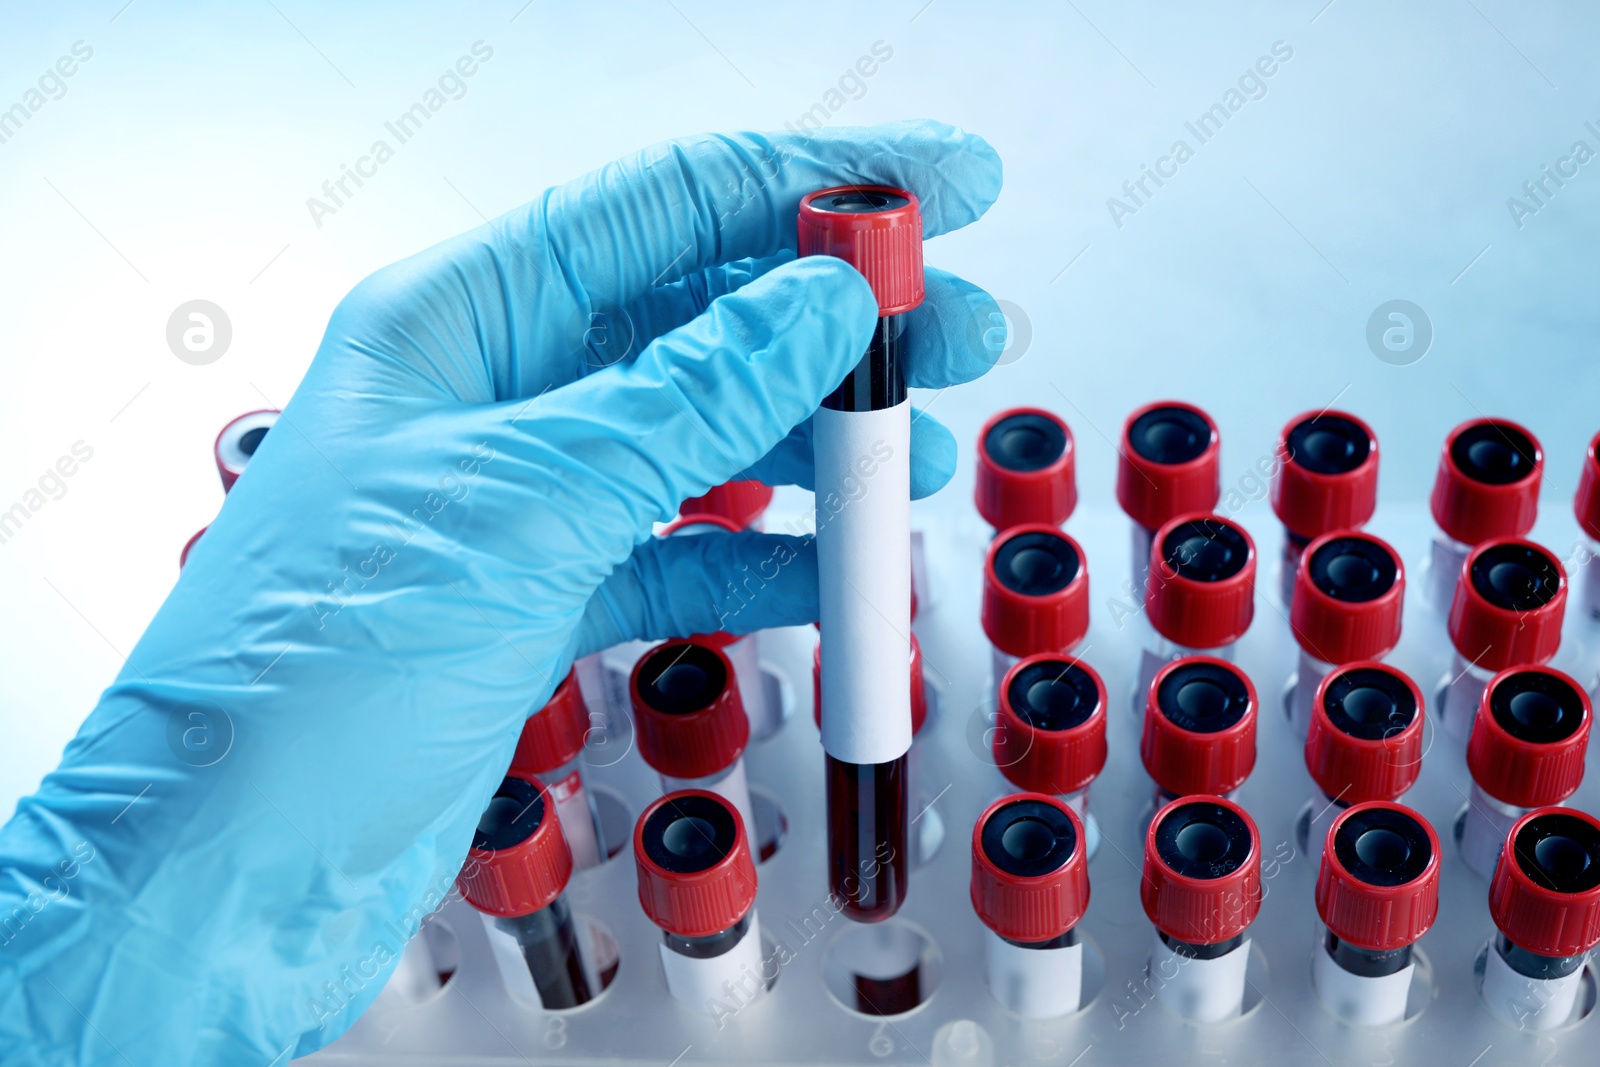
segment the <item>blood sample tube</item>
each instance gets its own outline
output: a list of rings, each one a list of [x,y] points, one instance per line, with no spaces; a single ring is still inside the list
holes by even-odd
[[[1463,743],[1471,731],[1489,678],[1509,666],[1544,664],[1558,652],[1567,591],[1566,573],[1560,561],[1541,546],[1518,537],[1484,541],[1470,553],[1462,570],[1448,618],[1448,631],[1455,650],[1450,677],[1443,694],[1441,713],[1446,732]]]
[[[591,999],[598,982],[586,966],[577,930],[563,893],[574,865],[554,806],[536,781],[507,775],[489,803],[477,827],[467,861],[457,879],[464,899],[484,915],[491,945],[508,989],[525,1000],[537,999],[548,1011],[580,1006]]]
[[[223,427],[214,444],[214,457],[225,493],[229,491],[247,466],[269,430],[279,418],[280,411],[264,409],[250,412],[235,418]]]
[[[1142,653],[1138,686],[1134,694],[1134,708],[1142,709],[1153,677],[1164,663],[1183,656],[1202,653],[1231,660],[1234,643],[1245,634],[1253,618],[1253,597],[1257,562],[1253,540],[1240,525],[1216,515],[1197,513],[1176,517],[1161,528],[1153,542],[1144,603],[1153,630]]]
[[[783,723],[782,704],[769,693],[761,663],[759,630],[741,636],[719,631],[695,636],[720,648],[731,662],[746,715],[750,722],[750,735],[753,740],[761,740],[774,735]],[[667,537],[714,535],[749,528],[739,526],[735,520],[716,514],[687,513],[663,529],[660,536]],[[756,482],[730,484],[761,486]]]
[[[1042,653],[1069,654],[1081,645],[1089,627],[1089,576],[1086,556],[1077,542],[1057,527],[1041,524],[1030,524],[1006,529],[992,540],[985,563],[981,619],[991,645],[993,681],[996,685],[1021,658]]]
[[[586,788],[580,758],[590,724],[588,711],[574,674],[570,673],[557,687],[547,703],[525,721],[508,774],[539,780],[554,803],[576,867],[585,869],[599,865],[608,856],[592,793]]]
[[[1574,502],[1575,513],[1588,542],[1583,551],[1582,601],[1584,610],[1591,622],[1600,622],[1600,433],[1588,445]]]
[[[209,527],[203,527],[190,537],[181,550],[179,563],[181,572],[184,567],[191,552],[196,544]]]
[[[973,830],[970,896],[976,914],[987,929],[985,940],[986,970],[991,994],[1006,1008],[1028,1019],[1046,1019],[1077,1011],[1082,1002],[1083,948],[1076,929],[1088,906],[1090,894],[1083,826],[1071,809],[1058,798],[1035,793],[1020,793],[997,800],[980,816]]]
[[[1492,1013],[1521,1030],[1545,1031],[1571,1023],[1582,985],[1582,972],[1591,950],[1600,942],[1600,823],[1592,815],[1564,806],[1535,809],[1516,822],[1507,837],[1489,889],[1489,908],[1499,933],[1486,952],[1481,991]]]
[[[1025,792],[1053,795],[1072,810],[1084,827],[1084,853],[1092,859],[1100,836],[1089,807],[1088,788],[1104,767],[1107,758],[1105,685],[1097,672],[1084,661],[1049,653],[1031,656],[1019,661],[1004,677],[999,688],[997,728],[993,731],[992,752],[996,765],[1009,782]]]
[[[1179,796],[1206,794],[1229,798],[1248,777],[1256,762],[1257,702],[1256,690],[1246,674],[1232,663],[1209,656],[1188,656],[1166,665],[1156,676],[1148,692],[1141,744],[1141,759],[1154,784],[1156,808]]]
[[[1304,549],[1313,540],[1334,531],[1355,529],[1365,525],[1375,511],[1379,457],[1377,437],[1367,423],[1343,411],[1307,412],[1290,421],[1280,434],[1271,493],[1272,508],[1284,526],[1285,542],[1280,566],[1279,593],[1286,606],[1292,603],[1296,588],[1296,576]]]
[[[1304,749],[1305,766],[1320,792],[1312,798],[1306,847],[1319,855],[1332,822],[1345,810],[1358,803],[1399,800],[1418,780],[1424,749],[1425,704],[1422,694],[1411,678],[1393,666],[1375,661],[1359,661],[1337,667],[1324,678],[1315,697]]]
[[[1178,515],[1214,510],[1220,497],[1220,435],[1212,418],[1196,406],[1177,401],[1159,401],[1133,411],[1124,425],[1119,455],[1116,494],[1121,507],[1131,520],[1132,592],[1144,591],[1151,557],[1151,543],[1156,531]]]
[[[1322,925],[1313,957],[1312,984],[1326,1009],[1344,1022],[1368,1026],[1389,1025],[1403,1020],[1414,969],[1412,946],[1428,931],[1437,916],[1440,848],[1435,830],[1421,815],[1400,804],[1372,800],[1348,807],[1333,823],[1323,850],[1314,896]]]
[[[922,227],[917,198],[908,191],[880,186],[847,186],[807,194],[799,203],[798,254],[829,254],[844,259],[864,274],[878,300],[880,317],[866,354],[813,417],[821,637],[824,646],[822,743],[825,753],[830,887],[850,919],[869,922],[887,918],[899,908],[906,894],[908,806],[906,763],[912,740],[910,694],[897,665],[909,662],[911,583],[909,481],[910,408],[902,372],[904,316],[923,300]]]
[[[1432,542],[1428,571],[1424,585],[1425,601],[1439,613],[1449,610],[1463,563],[1473,548],[1488,539],[1525,536],[1535,523],[1544,456],[1538,441],[1527,429],[1506,419],[1473,419],[1454,428],[1445,440],[1431,498],[1431,510],[1439,529]]]
[[[646,915],[661,929],[660,957],[669,993],[686,1006],[714,1015],[731,1003],[742,1006],[765,993],[773,976],[764,975],[759,925],[755,907],[757,880],[746,827],[737,810],[722,796],[701,790],[684,790],[661,797],[642,813],[635,827],[634,844],[639,900]]]
[[[979,433],[974,496],[977,510],[996,533],[1021,524],[1040,524],[1058,527],[1072,514],[1077,502],[1074,438],[1065,422],[1053,413],[1038,408],[1022,407],[1003,411],[989,419]]]
[[[1359,660],[1381,660],[1398,644],[1401,634],[1405,575],[1400,556],[1390,545],[1369,533],[1342,531],[1320,536],[1306,545],[1304,563],[1297,571],[1296,590],[1291,602],[1290,623],[1300,650],[1289,697],[1290,721],[1301,735],[1308,729],[1315,697],[1323,678],[1336,665]]]
[[[1174,800],[1159,811],[1145,834],[1144,871],[1139,890],[1144,911],[1156,929],[1149,967],[1158,1000],[1178,1016],[1197,1023],[1215,1023],[1241,1014],[1250,942],[1245,933],[1259,911],[1262,894],[1259,834],[1251,817],[1237,804],[1216,796],[1187,796]]]
[[[1509,828],[1531,809],[1558,805],[1575,793],[1583,779],[1592,715],[1590,698],[1573,678],[1559,671],[1543,666],[1518,666],[1499,672],[1486,687],[1467,749],[1467,763],[1473,782],[1461,833],[1461,850],[1466,865],[1486,878],[1492,876]]]
[[[659,773],[664,793],[693,788],[719,794],[737,810],[753,840],[756,830],[743,757],[750,731],[731,662],[719,648],[699,637],[663,642],[646,653],[633,668],[630,685],[638,749],[645,762]]]
[[[772,487],[755,480],[734,480],[713,487],[703,495],[686,500],[680,505],[679,514],[685,519],[694,516],[713,515],[732,523],[734,529],[761,529],[763,515],[775,494]]]

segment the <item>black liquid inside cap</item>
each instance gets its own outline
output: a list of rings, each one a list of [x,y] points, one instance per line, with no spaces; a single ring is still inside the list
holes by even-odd
[[[1047,596],[1065,589],[1080,574],[1081,562],[1071,543],[1061,536],[1041,531],[1019,533],[1005,541],[996,553],[994,567],[997,579],[1008,590],[1023,596]]]
[[[1161,546],[1162,556],[1170,567],[1182,578],[1200,582],[1218,582],[1232,577],[1242,570],[1249,556],[1249,546],[1242,532],[1230,523],[1215,519],[1196,519],[1181,523],[1168,532]]]
[[[1200,457],[1212,444],[1212,430],[1207,421],[1195,412],[1180,407],[1160,407],[1148,411],[1135,420],[1128,430],[1129,443],[1136,453],[1149,462],[1170,465],[1182,464]]]
[[[1197,800],[1170,810],[1158,826],[1155,837],[1156,853],[1170,869],[1183,876],[1209,880],[1226,876],[1236,870],[1248,860],[1255,845],[1249,827],[1241,817],[1231,809],[1211,801]]]
[[[728,683],[727,671],[723,661],[713,650],[697,644],[667,645],[650,653],[640,668],[637,683],[640,696],[649,707],[664,714],[688,714],[703,710],[721,696]]]
[[[1368,433],[1352,420],[1337,415],[1322,414],[1301,421],[1288,433],[1287,446],[1292,461],[1314,473],[1332,475],[1347,473],[1360,467],[1370,455],[1371,441]]]
[[[996,810],[985,823],[980,835],[980,846],[988,859],[1003,872],[1020,877],[1032,877],[1051,873],[1065,866],[1078,847],[1078,836],[1068,816],[1055,806],[1040,801],[1023,799],[1015,801]]]
[[[1010,471],[1029,472],[1044,469],[1059,460],[1066,448],[1067,436],[1054,420],[1033,413],[1021,413],[999,420],[984,437],[984,451],[999,466]]]
[[[243,455],[250,457],[255,453],[268,431],[268,427],[255,427],[245,432],[238,440],[238,447]]]
[[[473,837],[472,848],[497,851],[511,848],[530,838],[539,828],[545,816],[545,802],[543,792],[535,785],[521,778],[505,777],[481,816]]]
[[[1361,740],[1380,740],[1400,734],[1415,721],[1418,711],[1416,698],[1410,687],[1400,678],[1389,672],[1375,668],[1357,668],[1339,672],[1329,682],[1324,692],[1323,705],[1333,726],[1341,732]]]
[[[1537,451],[1532,441],[1518,429],[1505,423],[1487,422],[1475,425],[1462,432],[1452,443],[1450,453],[1453,464],[1468,478],[1488,485],[1502,485],[1514,483],[1528,476],[1534,470]]]
[[[1345,817],[1333,841],[1335,856],[1344,869],[1361,882],[1372,886],[1389,887],[1404,885],[1416,879],[1425,871],[1432,857],[1432,847],[1426,830],[1417,819],[1403,812],[1386,808],[1373,808],[1359,811]]]
[[[737,836],[735,817],[727,804],[707,796],[691,795],[671,799],[652,812],[644,826],[641,839],[646,856],[662,869],[672,873],[688,874],[708,870],[733,852]]]
[[[1007,691],[1009,703],[1019,718],[1037,730],[1060,731],[1072,729],[1089,720],[1101,703],[1101,695],[1093,677],[1078,663],[1062,660],[1047,660],[1032,663],[1015,674]]]
[[[882,190],[852,189],[812,200],[813,205],[830,212],[845,214],[866,214],[893,211],[908,205],[910,201],[906,197]]]
[[[1362,603],[1378,599],[1393,588],[1398,572],[1395,558],[1379,544],[1366,537],[1337,537],[1320,546],[1308,562],[1308,576],[1316,588],[1336,600],[1347,603]]]
[[[1470,569],[1470,579],[1477,592],[1496,607],[1511,611],[1530,611],[1543,607],[1554,599],[1561,586],[1560,567],[1549,554],[1536,546],[1513,542],[1493,546],[1475,557]]]
[[[1582,697],[1570,683],[1560,677],[1537,671],[1523,671],[1504,677],[1490,693],[1490,711],[1497,723],[1513,737],[1529,743],[1546,744],[1562,741],[1576,733],[1583,720]]]
[[[1556,812],[1534,817],[1524,824],[1514,842],[1513,853],[1520,869],[1538,886],[1556,892],[1570,894],[1582,893],[1600,886],[1600,830],[1587,821],[1565,813]]]
[[[1162,715],[1181,728],[1198,733],[1215,733],[1228,729],[1243,719],[1250,707],[1250,694],[1245,682],[1236,671],[1222,665],[1206,662],[1182,663],[1166,673],[1156,693],[1157,707]]]

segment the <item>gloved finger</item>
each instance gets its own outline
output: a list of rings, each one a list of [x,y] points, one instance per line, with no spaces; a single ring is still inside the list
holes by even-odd
[[[707,310],[712,302],[796,258],[792,251],[783,251],[767,257],[743,259],[711,267],[648,290],[631,303],[614,313],[595,313],[610,333],[606,360],[591,367],[608,365],[639,351],[652,340],[692,321]],[[622,338],[623,344],[616,344],[615,338]]]
[[[660,640],[722,630],[742,634],[773,627],[806,624],[818,618],[818,594],[815,550],[812,538],[749,532],[649,538],[594,593],[577,632],[575,658],[630,640]]]
[[[496,223],[493,234],[513,256],[528,253],[548,264],[542,275],[569,278],[589,308],[618,308],[655,286],[725,262],[795,249],[797,204],[804,194],[833,185],[869,182],[905,187],[918,195],[928,238],[966,225],[978,219],[996,199],[1002,182],[999,157],[983,139],[948,125],[925,120],[872,127],[838,127],[800,133],[709,135],[660,144],[553,190]]]
[[[949,482],[956,470],[958,449],[954,436],[941,422],[914,406],[911,424],[910,478],[912,499],[920,499],[932,495]],[[806,489],[814,489],[813,423],[809,419],[792,431],[768,454],[741,475],[771,485],[796,485]]]

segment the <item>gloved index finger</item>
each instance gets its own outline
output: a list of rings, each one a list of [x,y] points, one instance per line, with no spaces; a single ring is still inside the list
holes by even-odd
[[[864,183],[887,184],[909,189],[919,198],[927,238],[973,223],[995,201],[1002,183],[999,157],[982,138],[942,123],[919,121],[871,127],[846,127],[793,133],[714,135],[663,143],[549,191],[545,197],[510,214],[495,233],[523,254],[551,256],[581,292],[573,295],[591,308],[617,308],[651,288],[728,261],[795,249],[798,202],[804,194],[833,185]]]

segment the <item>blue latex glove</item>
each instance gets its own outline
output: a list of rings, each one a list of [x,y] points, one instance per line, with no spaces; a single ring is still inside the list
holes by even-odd
[[[764,535],[655,539],[650,532],[684,500],[736,475],[809,484],[809,416],[865,351],[877,310],[866,282],[841,260],[793,257],[798,198],[817,187],[870,180],[917,191],[928,237],[974,222],[1000,191],[1001,164],[984,141],[943,125],[921,123],[790,136],[710,136],[662,145],[554,190],[491,224],[372,275],[339,304],[311,369],[120,674],[41,787],[0,831],[0,1062],[239,1065],[282,1061],[335,1039],[376,996],[400,951],[396,939],[446,894],[528,714],[543,703],[575,657],[630,638],[659,638],[716,628],[728,581],[778,553],[791,560],[729,627],[740,632],[816,618],[816,565],[805,541]],[[996,356],[981,343],[999,311],[980,289],[929,268],[927,301],[909,319],[910,385],[940,387],[980,375]],[[955,442],[930,416],[914,423],[913,485],[920,495],[938,489],[954,470]]]

